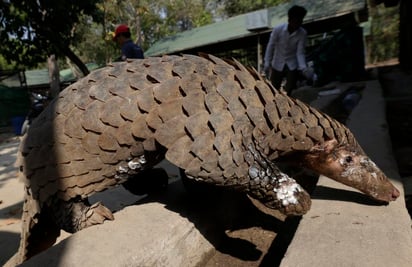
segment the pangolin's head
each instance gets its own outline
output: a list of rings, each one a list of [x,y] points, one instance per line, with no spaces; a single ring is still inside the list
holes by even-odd
[[[329,140],[322,144],[317,145],[306,154],[304,158],[304,164],[311,169],[332,179],[357,189],[376,200],[386,202],[394,201],[399,197],[400,193],[396,187],[392,184],[388,178],[379,168],[359,147],[348,144],[340,144],[335,140]]]

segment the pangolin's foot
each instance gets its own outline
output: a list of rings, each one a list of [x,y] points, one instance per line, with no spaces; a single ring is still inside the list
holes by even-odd
[[[73,233],[93,225],[100,224],[107,220],[113,220],[114,217],[111,211],[99,202],[98,202],[90,206],[86,198],[85,200],[73,201],[63,201],[59,200],[57,205],[53,205],[54,209],[55,220],[58,225],[63,229],[68,232]]]
[[[261,202],[266,206],[273,209],[277,209],[287,216],[297,216],[305,214],[311,208],[311,200],[310,196],[296,181],[285,174],[280,172],[275,176],[264,176],[262,178],[251,180],[250,185],[250,194]],[[262,175],[265,172],[261,172]]]
[[[303,215],[310,209],[311,203],[310,195],[293,179],[286,174],[281,172],[277,166],[251,145],[245,157],[249,165],[249,192],[251,196],[257,199],[269,208],[277,209],[286,215]]]
[[[276,182],[276,186],[271,190],[270,194],[273,198],[268,202],[264,204],[267,206],[271,206],[280,210],[283,214],[288,215],[303,215],[310,209],[311,205],[311,199],[309,194],[293,179],[283,174],[284,176]]]

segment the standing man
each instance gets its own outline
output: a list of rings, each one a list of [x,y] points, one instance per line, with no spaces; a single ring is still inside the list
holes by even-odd
[[[307,33],[301,26],[307,11],[304,7],[295,5],[288,10],[288,22],[274,27],[272,32],[266,49],[264,61],[264,71],[276,89],[280,89],[283,78],[286,77],[285,91],[290,95],[291,91],[297,87],[297,82],[300,70],[304,75],[307,69],[305,55],[305,49],[307,37]]]
[[[113,38],[114,41],[118,43],[118,44],[121,48],[122,55],[118,59],[117,61],[123,61],[127,59],[136,58],[144,59],[144,54],[142,49],[136,44],[131,40],[131,35],[129,27],[123,24],[118,26],[115,30],[115,34]]]

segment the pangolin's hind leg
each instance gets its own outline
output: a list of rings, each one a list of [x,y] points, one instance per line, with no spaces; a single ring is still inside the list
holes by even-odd
[[[114,218],[110,210],[100,203],[96,203],[91,206],[86,199],[81,199],[74,201],[65,201],[58,199],[53,200],[50,206],[45,205],[41,210],[33,215],[30,207],[34,206],[29,204],[36,202],[28,195],[23,208],[22,225],[23,223],[22,236],[19,251],[12,259],[10,259],[7,266],[14,266],[45,250],[53,245],[60,234],[60,229],[73,233],[87,227],[97,224],[101,224],[105,219],[113,220]]]
[[[52,218],[50,213],[46,211],[42,211],[39,215],[39,217],[37,222],[30,231],[30,235],[28,236],[27,245],[27,249],[26,258],[28,259],[46,249],[50,247],[55,243],[57,238],[60,234],[60,228],[56,224]]]
[[[250,145],[246,153],[245,158],[249,166],[248,173],[250,180],[249,179],[248,191],[251,196],[270,208],[277,209],[286,215],[303,215],[310,209],[311,203],[310,195],[294,180],[280,170],[274,163],[269,160],[252,145]]]
[[[90,205],[87,199],[78,199],[70,201],[64,201],[60,199],[54,201],[53,206],[52,204],[54,220],[59,227],[64,230],[70,233],[73,233],[93,225],[100,224],[107,220],[113,220],[114,218],[112,212],[107,208],[99,202],[92,205]]]

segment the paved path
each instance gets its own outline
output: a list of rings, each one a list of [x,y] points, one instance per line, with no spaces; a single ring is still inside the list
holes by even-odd
[[[19,138],[7,133],[2,133],[0,136],[0,265],[2,265],[9,257],[13,255],[17,248],[20,237],[20,221],[23,192],[22,184],[16,179],[16,169],[14,165],[19,142]]]

